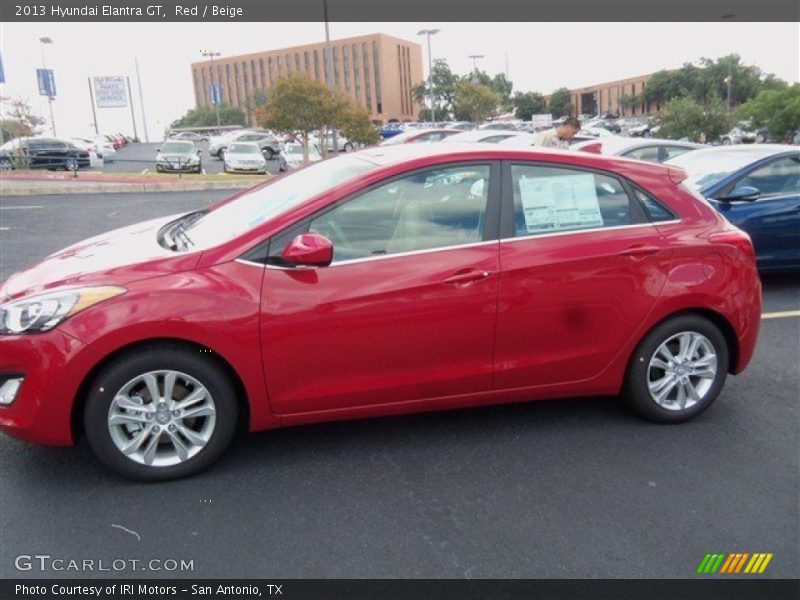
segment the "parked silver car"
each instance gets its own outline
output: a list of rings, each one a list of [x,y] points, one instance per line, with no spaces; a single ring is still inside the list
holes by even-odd
[[[267,160],[273,159],[282,149],[282,145],[275,135],[267,131],[246,131],[234,136],[218,138],[211,143],[209,149],[209,154],[223,160],[230,144],[237,142],[253,142],[257,144]]]

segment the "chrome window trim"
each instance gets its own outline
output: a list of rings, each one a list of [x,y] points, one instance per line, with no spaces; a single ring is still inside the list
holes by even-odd
[[[344,260],[332,263],[324,268],[331,268],[340,266],[393,258],[403,257],[461,249],[485,246],[493,244],[498,244],[499,240],[496,239],[477,242],[410,251],[378,255],[355,259]],[[244,264],[256,266],[263,268],[279,270],[287,270],[291,271],[309,267],[289,267],[274,265],[264,264],[239,258],[234,261]]]
[[[502,243],[521,241],[541,238],[580,234],[585,233],[591,233],[605,231],[611,231],[624,229],[648,227],[654,227],[658,225],[663,225],[667,224],[680,223],[680,219],[655,222],[649,221],[645,223],[640,223],[608,227],[598,227],[583,229],[577,229],[566,231],[547,233],[533,234],[522,236],[504,238],[499,241]]]

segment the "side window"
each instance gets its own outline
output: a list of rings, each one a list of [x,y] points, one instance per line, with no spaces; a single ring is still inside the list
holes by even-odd
[[[658,163],[662,160],[659,155],[659,146],[647,146],[640,148],[634,149],[624,153],[623,156],[649,162]]]
[[[488,194],[490,165],[466,165],[416,173],[377,187],[311,220],[308,230],[328,237],[334,244],[334,262],[479,242],[483,239],[483,228]]]
[[[656,222],[670,221],[676,219],[676,216],[659,202],[647,194],[638,189],[634,189],[634,193],[651,221]]]
[[[490,136],[482,139],[481,142],[488,143],[496,143],[513,136],[504,134],[497,134],[499,135]]]
[[[629,196],[616,178],[569,168],[526,165],[512,165],[511,172],[515,211],[515,233],[517,237],[550,233],[627,225],[632,222]]]
[[[761,193],[761,197],[800,193],[800,156],[792,156],[775,160],[748,174],[737,182],[735,188],[749,186],[757,188]]]

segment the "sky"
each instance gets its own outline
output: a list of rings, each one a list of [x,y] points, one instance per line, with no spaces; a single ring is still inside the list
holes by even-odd
[[[678,67],[684,63],[738,52],[746,64],[753,64],[788,81],[800,80],[800,23],[748,23],[724,22],[720,23],[330,23],[331,39],[381,32],[409,40],[424,42],[416,33],[423,28],[438,28],[442,31],[432,38],[432,57],[446,59],[456,74],[472,70],[471,54],[484,54],[478,66],[491,74],[507,70],[516,90],[549,93],[560,86],[577,87]],[[315,23],[0,23],[0,45],[7,83],[0,84],[1,95],[27,98],[36,112],[49,120],[47,99],[39,96],[34,69],[42,67],[40,36],[52,37],[54,43],[44,46],[46,65],[54,70],[57,92],[53,107],[58,137],[90,135],[93,129],[87,77],[99,75],[128,75],[131,81],[139,138],[145,138],[133,59],[138,58],[141,75],[147,131],[151,140],[161,139],[168,124],[194,106],[190,64],[201,59],[201,49],[213,49],[225,56],[323,41],[324,24]],[[97,108],[99,131],[133,133],[130,108]],[[423,46],[424,69],[427,74],[427,49]]]

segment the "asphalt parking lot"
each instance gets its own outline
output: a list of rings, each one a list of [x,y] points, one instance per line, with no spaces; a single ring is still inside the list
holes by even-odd
[[[151,143],[132,143],[117,150],[114,162],[104,164],[101,170],[107,173],[140,173],[146,169],[155,173],[155,162],[157,151],[163,142]],[[208,142],[202,142],[195,145],[201,150],[202,166],[207,174],[223,173],[223,162],[216,157],[211,156],[208,152]],[[268,162],[268,171],[274,174],[278,172],[278,161],[274,159]],[[189,176],[193,174],[183,174],[182,176]]]
[[[797,577],[800,554],[800,317],[764,319],[756,356],[746,373],[731,379],[713,407],[694,421],[676,426],[655,425],[637,418],[614,398],[573,399],[293,428],[242,436],[215,467],[191,479],[161,484],[137,484],[120,479],[99,466],[84,442],[73,448],[38,448],[0,434],[0,577],[110,576],[109,572],[17,571],[15,556],[38,553],[69,559],[193,559],[193,572],[119,572],[120,576],[234,577],[627,578],[690,578],[707,552],[771,552],[775,555],[763,577]],[[114,227],[208,205],[228,193],[213,191],[192,193],[0,197],[0,279],[66,245]],[[764,280],[765,313],[800,309],[800,277],[769,277]],[[145,144],[130,147],[147,152]]]

